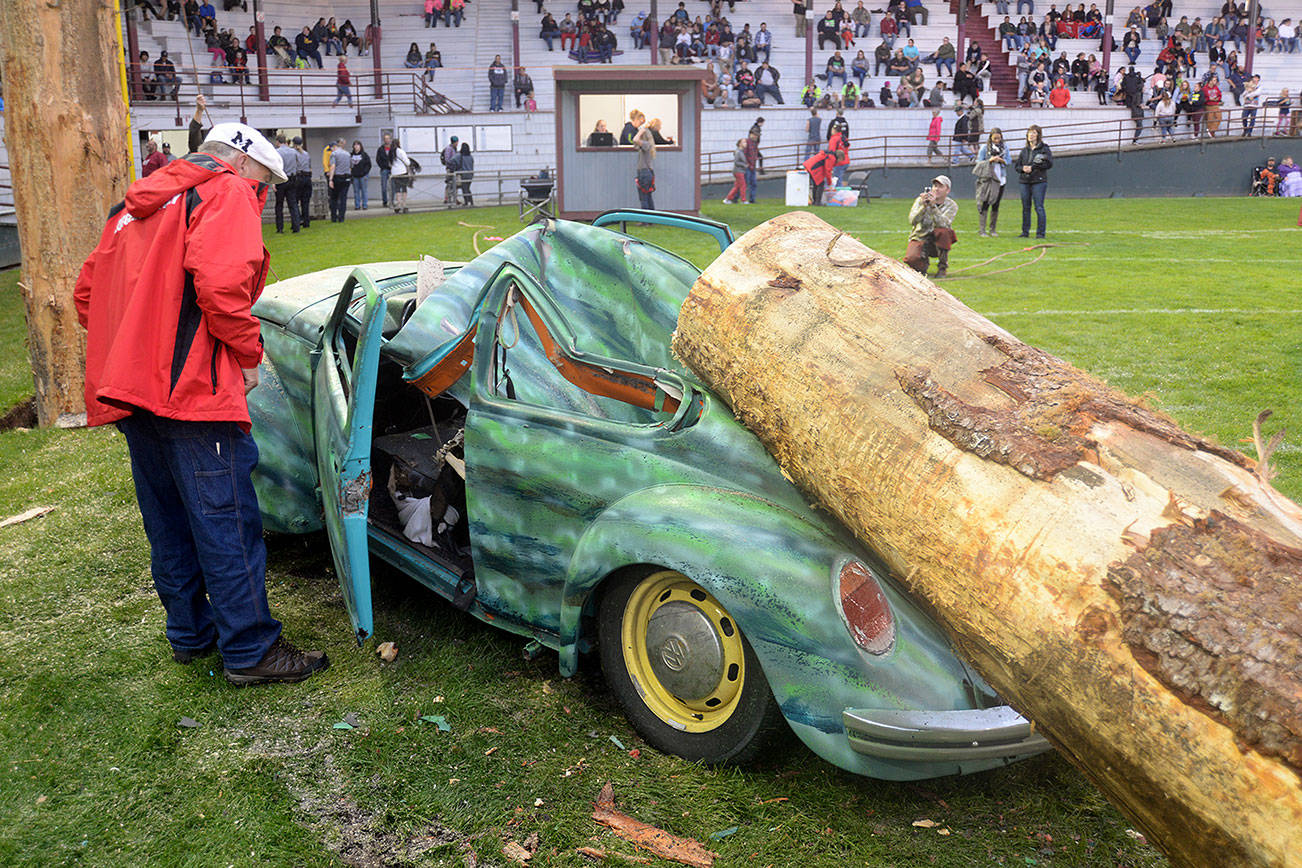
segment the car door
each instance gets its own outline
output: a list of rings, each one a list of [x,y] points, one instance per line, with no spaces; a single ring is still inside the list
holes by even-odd
[[[638,364],[572,353],[573,336],[562,312],[528,275],[510,265],[501,268],[489,286],[476,337],[473,396],[466,424],[467,499],[479,602],[498,616],[551,631],[558,630],[559,589],[575,546],[590,522],[613,501],[652,482],[660,470],[648,454],[668,429],[659,423],[672,421],[682,390],[658,379],[656,372]]]
[[[357,268],[346,281],[314,354],[313,373],[313,430],[325,525],[348,614],[359,644],[373,632],[367,525],[369,498],[372,486],[370,453],[377,374],[385,320],[384,297],[366,272]]]

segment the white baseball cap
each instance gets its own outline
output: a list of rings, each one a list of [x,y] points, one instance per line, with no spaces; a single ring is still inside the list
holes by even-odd
[[[228,122],[214,125],[205,138],[204,142],[219,142],[243,152],[272,172],[273,183],[285,183],[288,179],[284,171],[283,160],[272,145],[261,133],[249,126],[239,123]]]
[[[932,183],[939,183],[948,188],[952,188],[952,184],[950,179],[947,175],[941,174],[936,176],[932,179]]]

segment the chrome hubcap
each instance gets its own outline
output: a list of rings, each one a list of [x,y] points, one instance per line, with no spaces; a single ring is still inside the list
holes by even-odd
[[[666,691],[684,701],[699,700],[711,695],[723,678],[724,649],[711,621],[699,608],[681,601],[671,601],[659,607],[648,621],[646,635],[646,650],[651,669]]]

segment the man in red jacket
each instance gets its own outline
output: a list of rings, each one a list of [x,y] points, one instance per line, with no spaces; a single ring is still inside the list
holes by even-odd
[[[260,217],[270,183],[286,181],[281,157],[260,133],[240,123],[216,124],[195,153],[172,162],[133,184],[122,203],[112,209],[98,245],[83,266],[73,293],[80,321],[87,330],[86,394],[88,425],[115,423],[126,438],[139,507],[151,549],[151,572],[166,613],[166,634],[178,664],[221,651],[227,679],[236,685],[301,680],[329,665],[322,652],[299,652],[284,637],[267,604],[261,519],[250,475],[259,454],[251,435],[246,393],[257,385],[262,348],[259,325],[250,308],[265,284],[269,258],[263,244]]]

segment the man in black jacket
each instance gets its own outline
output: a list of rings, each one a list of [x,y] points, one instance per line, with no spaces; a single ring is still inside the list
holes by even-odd
[[[758,67],[755,73],[756,92],[762,103],[766,94],[771,95],[779,105],[784,104],[778,85],[780,74],[776,68],[771,67],[767,60]]]
[[[390,133],[384,133],[381,146],[377,149],[374,162],[379,169],[380,182],[382,198],[382,205],[387,207],[389,203],[391,169],[396,146]]]

